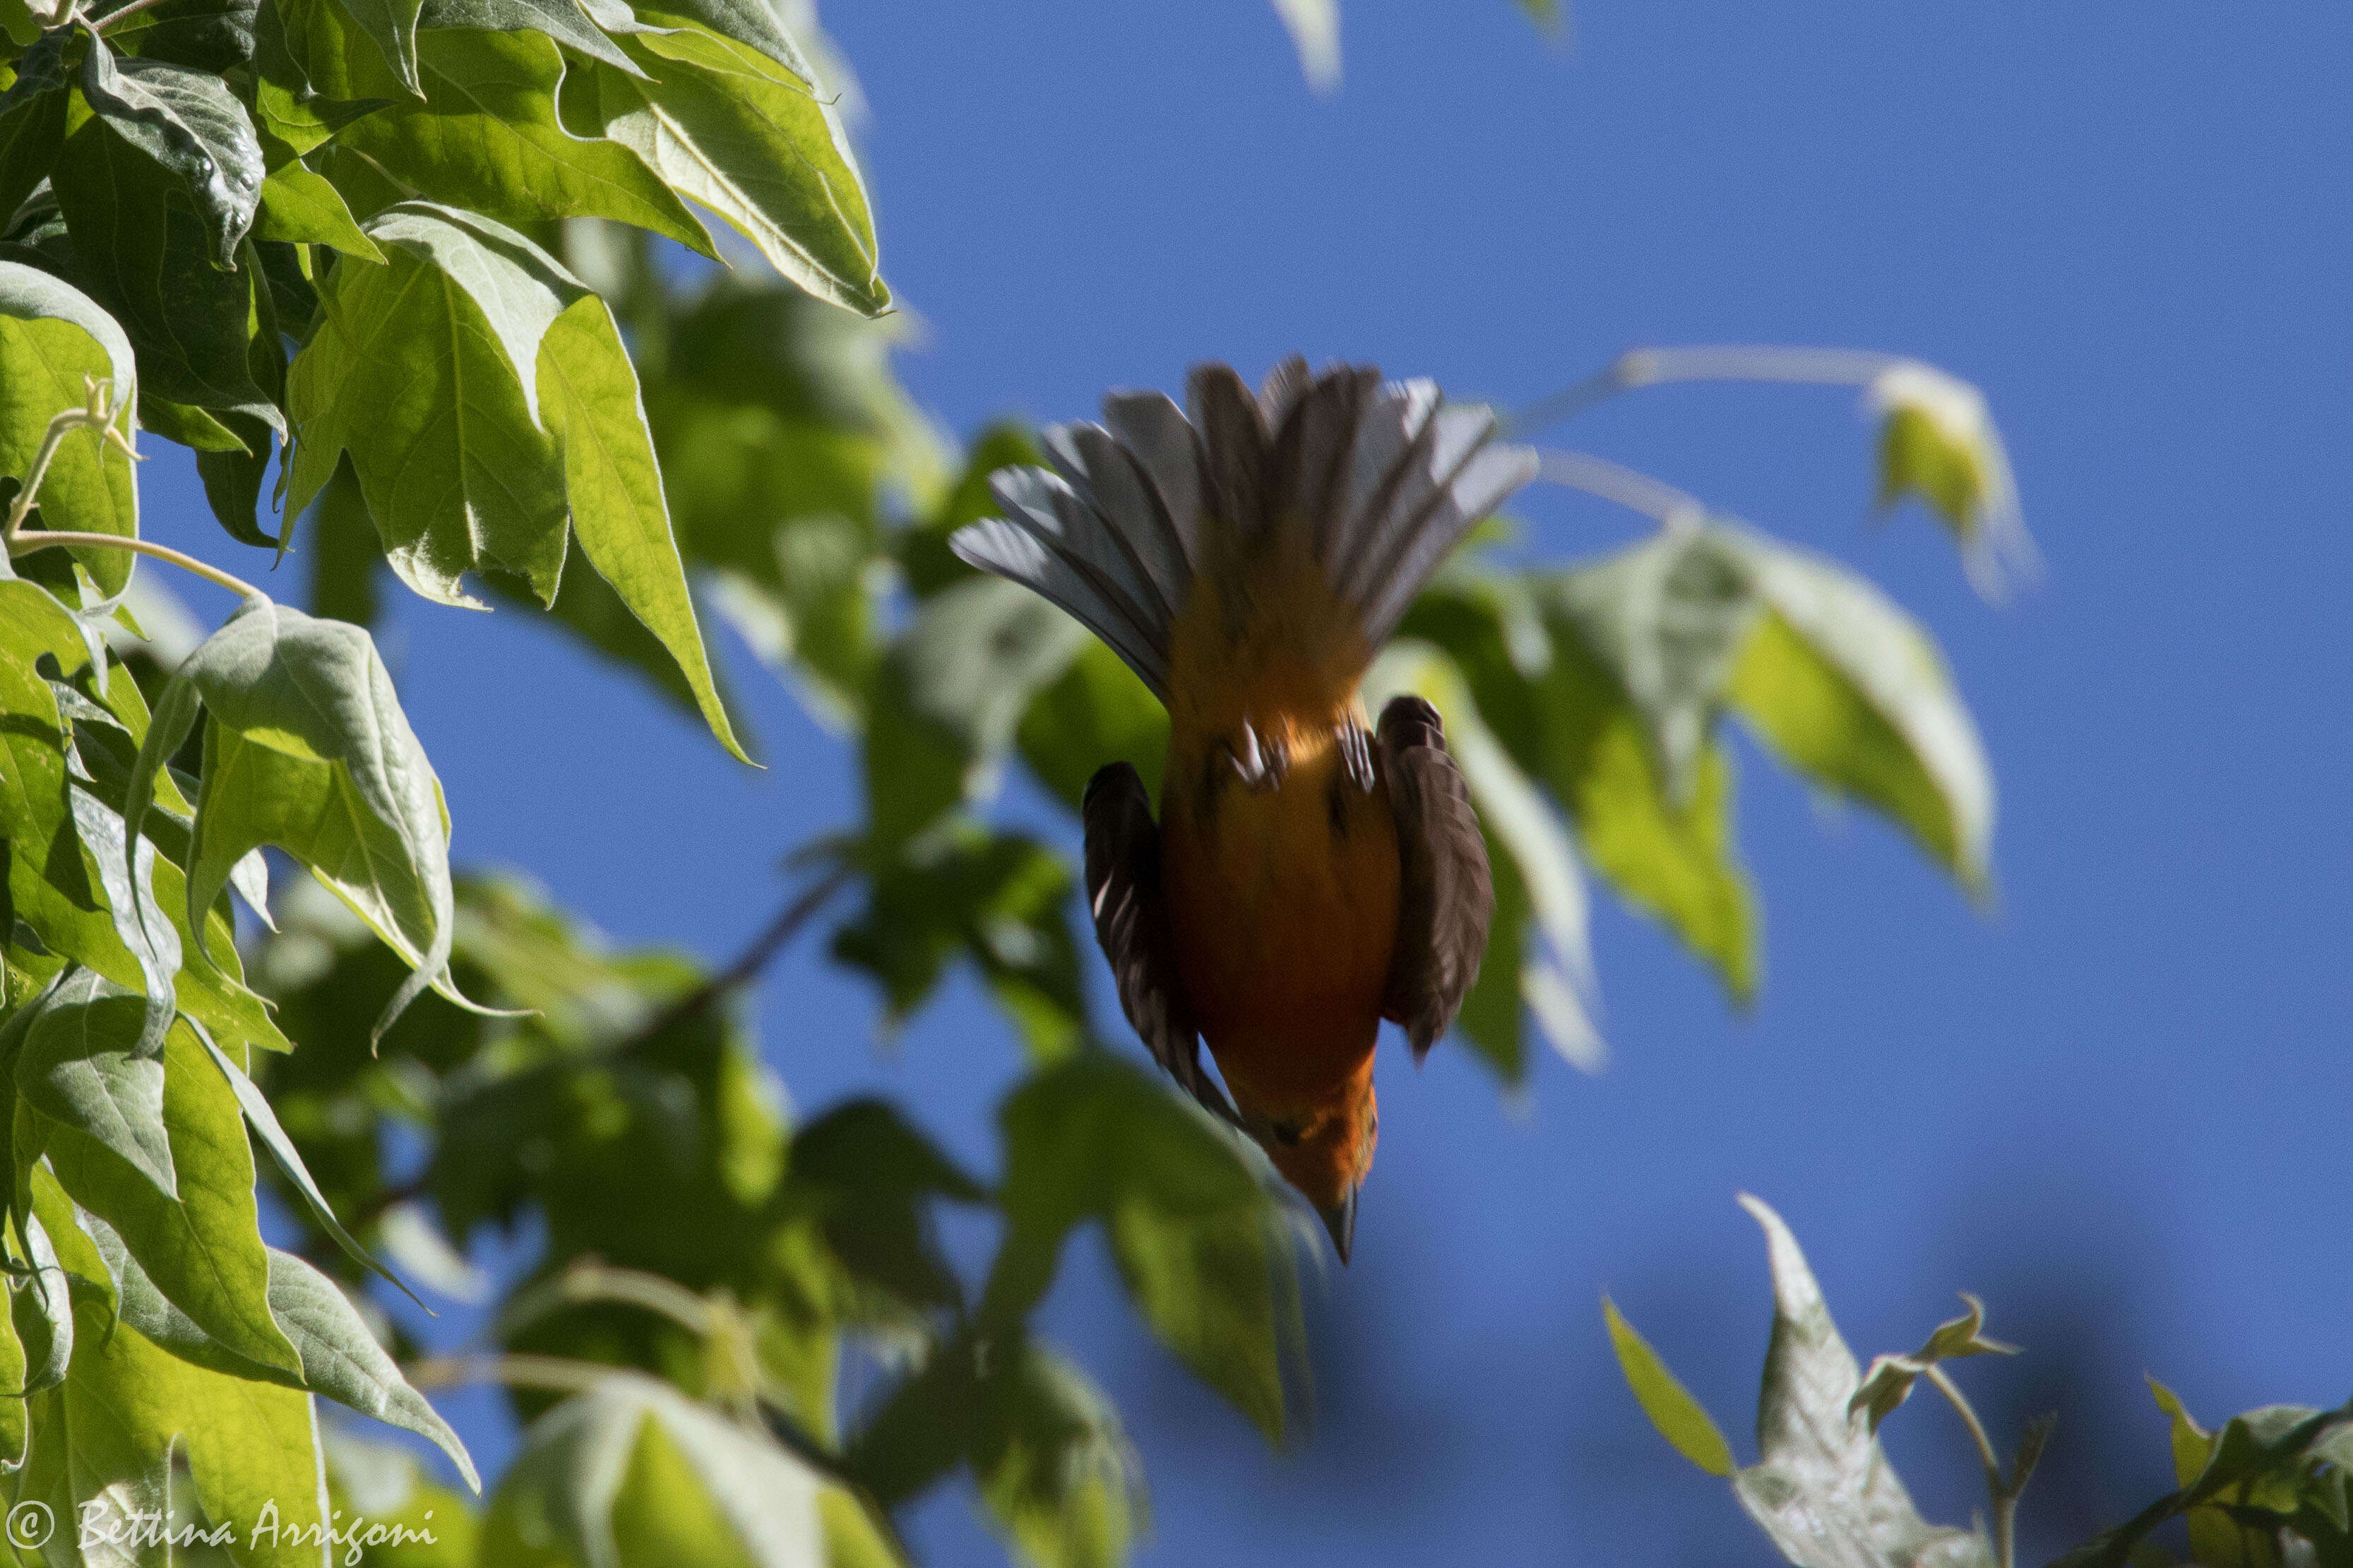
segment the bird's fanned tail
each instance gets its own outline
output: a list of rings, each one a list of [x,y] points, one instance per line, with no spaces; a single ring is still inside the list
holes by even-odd
[[[1335,366],[1314,376],[1295,355],[1277,366],[1257,395],[1226,365],[1198,366],[1188,381],[1189,417],[1158,392],[1116,392],[1104,401],[1105,423],[1050,427],[1044,440],[1051,467],[999,469],[991,484],[1006,515],[959,529],[950,545],[969,564],[1029,586],[1086,625],[1166,702],[1175,629],[1197,576],[1245,570],[1265,546],[1299,545],[1356,620],[1366,658],[1390,636],[1421,585],[1474,523],[1535,474],[1533,451],[1493,442],[1496,416],[1482,405],[1447,406],[1429,380],[1383,384],[1374,368]]]

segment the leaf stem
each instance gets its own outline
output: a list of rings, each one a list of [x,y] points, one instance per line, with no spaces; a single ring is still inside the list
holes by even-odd
[[[571,1394],[588,1392],[619,1367],[567,1358],[524,1353],[428,1358],[412,1364],[405,1370],[410,1384],[420,1390],[457,1387],[484,1382]]]
[[[94,33],[101,32],[126,18],[162,4],[164,0],[132,0],[130,4],[99,17],[83,17],[81,22]]]
[[[1587,453],[1539,448],[1537,479],[1589,493],[1655,519],[1663,528],[1676,531],[1693,527],[1707,515],[1708,509],[1698,498],[1641,472]]]
[[[2020,1489],[2006,1479],[2000,1460],[1983,1426],[1966,1396],[1941,1366],[1932,1362],[1926,1364],[1922,1374],[1938,1389],[1959,1414],[1977,1446],[1986,1476],[1995,1538],[1997,1568],[2013,1568],[2015,1554],[2015,1512]]]
[[[58,411],[48,422],[37,454],[0,529],[0,542],[12,542],[35,505],[51,463],[66,437],[77,429],[87,428],[97,432],[101,443],[111,441],[133,461],[139,457],[128,436],[114,426],[118,412],[113,405],[113,386],[111,380],[85,375],[85,405]]]
[[[11,558],[52,546],[64,546],[120,549],[166,562],[247,598],[267,597],[259,589],[230,574],[177,550],[145,540],[92,532],[40,530],[10,531],[5,542]]]
[[[1676,348],[1639,348],[1627,352],[1604,369],[1564,389],[1532,403],[1506,421],[1504,433],[1516,439],[1563,421],[1630,390],[1671,383],[1710,381],[1772,382],[1802,384],[1867,385],[1885,371],[1904,362],[1901,356],[1869,351],[1748,345],[1700,345]]]

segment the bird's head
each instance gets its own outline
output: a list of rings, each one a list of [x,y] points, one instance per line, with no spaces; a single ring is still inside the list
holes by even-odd
[[[1377,1138],[1378,1120],[1369,1060],[1361,1070],[1344,1079],[1336,1091],[1313,1100],[1254,1093],[1245,1081],[1229,1078],[1241,1119],[1282,1175],[1311,1202],[1323,1218],[1344,1265],[1351,1253],[1357,1194],[1371,1164]]]

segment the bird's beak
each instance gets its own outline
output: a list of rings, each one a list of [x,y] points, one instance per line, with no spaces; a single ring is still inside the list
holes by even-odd
[[[1334,1242],[1340,1261],[1345,1266],[1349,1262],[1357,1208],[1359,1188],[1352,1186],[1337,1204],[1318,1210]]]

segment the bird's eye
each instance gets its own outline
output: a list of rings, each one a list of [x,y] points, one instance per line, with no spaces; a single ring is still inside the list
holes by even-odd
[[[1282,1121],[1273,1122],[1271,1130],[1277,1142],[1286,1146],[1295,1146],[1301,1142],[1303,1132],[1303,1124],[1296,1121]]]

